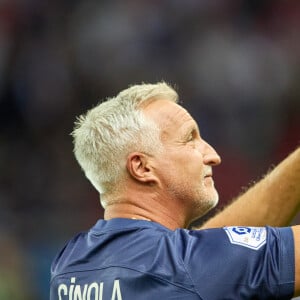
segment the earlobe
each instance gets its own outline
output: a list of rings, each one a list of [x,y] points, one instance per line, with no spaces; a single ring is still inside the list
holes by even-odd
[[[149,167],[149,163],[147,155],[144,154],[139,152],[133,152],[135,153],[130,153],[127,158],[126,166],[129,173],[132,177],[141,182],[152,182],[154,181],[154,177],[152,173],[151,167]]]

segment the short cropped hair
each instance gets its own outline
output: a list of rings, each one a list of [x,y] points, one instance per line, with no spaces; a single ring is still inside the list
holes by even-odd
[[[164,82],[160,82],[155,84],[146,84],[134,85],[122,91],[115,97],[107,99],[90,110],[85,114],[77,118],[74,129],[72,133],[74,145],[74,154],[79,164],[87,177],[100,194],[113,191],[126,172],[126,159],[129,153],[136,151],[148,154],[154,153],[161,149],[160,130],[156,124],[151,119],[146,117],[142,110],[142,105],[149,101],[160,99],[165,99],[178,103],[178,96],[175,90],[171,86]]]

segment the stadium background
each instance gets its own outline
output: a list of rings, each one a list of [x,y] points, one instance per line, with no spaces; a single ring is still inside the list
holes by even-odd
[[[70,135],[75,117],[105,97],[114,95],[129,84],[164,80],[176,86],[184,106],[188,108],[199,123],[202,134],[218,151],[223,159],[222,165],[215,169],[215,181],[221,196],[220,207],[240,192],[240,190],[281,160],[299,144],[300,117],[300,2],[277,0],[163,0],[101,1],[79,0],[1,0],[0,5],[0,299],[48,299],[49,265],[56,252],[75,232],[89,228],[103,214],[96,192],[83,176],[72,154],[72,143]]]

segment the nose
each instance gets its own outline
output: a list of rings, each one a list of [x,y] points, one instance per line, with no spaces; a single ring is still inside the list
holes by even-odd
[[[215,166],[220,164],[221,162],[221,158],[216,151],[211,145],[206,142],[204,142],[205,144],[203,159],[203,163],[207,165]]]

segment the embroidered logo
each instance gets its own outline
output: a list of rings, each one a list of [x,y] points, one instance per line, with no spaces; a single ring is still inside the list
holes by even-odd
[[[263,246],[266,242],[266,238],[267,232],[265,227],[248,227],[235,226],[231,227],[224,227],[224,229],[231,243],[234,244],[242,246],[255,250],[257,250]]]

